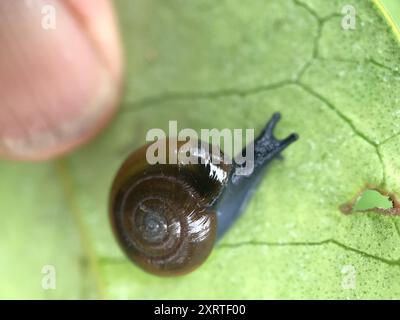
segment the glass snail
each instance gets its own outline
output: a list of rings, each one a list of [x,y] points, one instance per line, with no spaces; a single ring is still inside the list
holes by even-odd
[[[161,276],[170,276],[181,275],[191,272],[204,262],[211,252],[214,245],[226,232],[243,211],[264,172],[267,164],[298,138],[297,134],[292,134],[280,141],[274,137],[273,131],[280,118],[280,114],[276,112],[254,142],[254,170],[249,176],[237,174],[240,164],[228,164],[223,161],[223,153],[212,153],[212,157],[220,157],[219,161],[210,161],[208,150],[209,145],[199,141],[197,150],[192,156],[199,158],[197,163],[156,164],[150,165],[146,159],[146,151],[149,145],[144,146],[130,154],[117,173],[111,189],[109,207],[109,216],[114,234],[120,246],[130,260],[145,271]],[[178,142],[177,149],[183,144]]]

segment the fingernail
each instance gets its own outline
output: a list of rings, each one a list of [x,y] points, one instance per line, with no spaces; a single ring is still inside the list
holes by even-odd
[[[0,6],[0,155],[7,158],[26,160],[41,160],[59,156],[83,144],[96,135],[109,121],[115,112],[118,101],[121,75],[121,61],[118,41],[110,7],[106,5],[98,8],[93,5],[94,11],[91,15],[87,8],[77,6],[71,1],[28,0],[24,1],[2,0]],[[102,33],[100,29],[109,30],[110,34]],[[97,14],[97,18],[108,17],[101,20],[95,20]]]

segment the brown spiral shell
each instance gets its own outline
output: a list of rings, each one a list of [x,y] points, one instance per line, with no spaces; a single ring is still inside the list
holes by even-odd
[[[110,208],[109,212],[114,234],[126,255],[137,265],[148,272],[163,276],[184,274],[190,272],[204,262],[213,248],[216,236],[216,214],[212,211],[211,207],[218,198],[226,184],[231,167],[222,162],[223,154],[219,155],[221,163],[217,165],[209,164],[209,145],[197,142],[198,149],[194,156],[198,158],[198,164],[191,164],[179,162],[175,164],[160,164],[150,165],[146,159],[147,145],[132,153],[121,167],[113,183],[110,200]],[[177,149],[184,144],[178,142]],[[168,148],[170,140],[166,140]]]

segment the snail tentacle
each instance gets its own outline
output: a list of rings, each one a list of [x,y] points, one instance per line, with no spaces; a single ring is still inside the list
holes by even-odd
[[[243,212],[260,181],[264,175],[266,166],[272,159],[279,156],[282,151],[298,139],[298,135],[294,133],[282,140],[278,140],[273,133],[274,130],[281,117],[280,113],[275,113],[271,118],[254,142],[254,167],[251,175],[237,175],[237,169],[247,164],[237,165],[232,170],[228,185],[223,194],[220,198],[216,207],[218,224],[217,231],[217,240],[220,240],[230,227],[238,218]],[[246,147],[242,152],[244,154],[246,151]]]

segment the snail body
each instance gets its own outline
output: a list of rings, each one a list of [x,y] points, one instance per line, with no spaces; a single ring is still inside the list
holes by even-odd
[[[109,214],[113,231],[123,251],[134,263],[146,271],[161,276],[181,275],[191,272],[207,259],[216,241],[220,239],[242,212],[254,189],[261,178],[266,164],[297,138],[294,134],[281,141],[273,137],[273,129],[279,119],[279,114],[275,114],[262,133],[254,142],[254,172],[249,176],[237,176],[239,165],[227,163],[221,151],[210,155],[211,145],[196,140],[190,149],[190,162],[178,160],[176,164],[149,164],[146,155],[149,145],[145,145],[131,154],[118,171],[111,190]],[[186,152],[183,142],[178,142],[176,152]],[[166,146],[171,142],[167,138]]]

